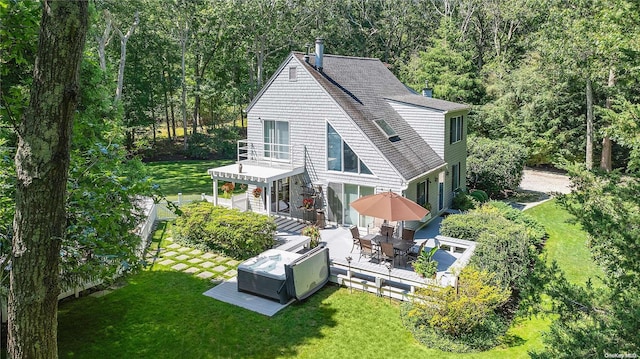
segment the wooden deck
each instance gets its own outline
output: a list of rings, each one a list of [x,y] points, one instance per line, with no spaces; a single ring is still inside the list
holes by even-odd
[[[436,218],[426,227],[416,232],[415,239],[417,244],[413,250],[417,251],[419,244],[427,240],[425,247],[434,247],[437,238],[439,243],[446,245],[447,250],[439,250],[433,258],[438,261],[438,272],[435,279],[425,279],[416,274],[410,266],[398,265],[390,270],[384,263],[379,263],[376,259],[360,258],[359,248],[352,249],[352,238],[348,227],[328,227],[321,230],[321,242],[328,247],[331,259],[331,282],[358,290],[365,290],[381,296],[388,296],[401,300],[410,300],[416,288],[432,285],[454,285],[457,271],[466,265],[475,247],[475,243],[462,240],[443,237],[439,235],[440,218]],[[277,237],[284,247],[291,248],[300,248],[308,239],[299,233],[306,224],[297,220],[286,217],[275,217],[278,225]]]

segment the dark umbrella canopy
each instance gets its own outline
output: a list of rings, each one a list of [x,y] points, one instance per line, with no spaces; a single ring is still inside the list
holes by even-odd
[[[350,205],[362,215],[384,219],[390,221],[419,220],[423,218],[429,211],[416,203],[393,192],[389,191],[372,195],[365,196],[353,201]]]

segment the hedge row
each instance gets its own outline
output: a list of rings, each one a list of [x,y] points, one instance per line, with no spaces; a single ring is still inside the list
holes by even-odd
[[[177,243],[207,251],[217,252],[230,257],[243,260],[254,256],[273,246],[276,227],[275,221],[271,217],[251,212],[240,212],[239,210],[220,207],[207,202],[197,202],[190,205],[182,207],[182,215],[176,219],[174,231],[174,239]]]

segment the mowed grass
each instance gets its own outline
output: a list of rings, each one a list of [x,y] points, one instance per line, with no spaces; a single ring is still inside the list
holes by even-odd
[[[507,346],[482,353],[462,354],[447,353],[422,347],[403,326],[399,317],[400,304],[370,294],[329,285],[305,301],[293,304],[271,318],[206,297],[202,293],[214,285],[210,282],[187,274],[171,271],[145,271],[130,278],[126,286],[100,298],[87,297],[60,305],[58,339],[60,357],[87,358],[331,358],[374,358],[387,356],[397,358],[435,357],[440,358],[527,358],[527,351],[540,346],[540,327],[546,327],[546,321],[538,319],[527,320],[510,329],[513,346]]]
[[[551,200],[527,210],[526,213],[536,219],[546,227],[549,237],[545,245],[544,253],[547,255],[548,262],[555,260],[564,272],[568,280],[575,284],[585,284],[590,278],[595,286],[603,284],[600,279],[603,275],[601,268],[596,265],[592,258],[587,242],[587,235],[576,221],[575,217],[562,208],[555,200]]]
[[[207,172],[208,169],[226,165],[235,162],[232,160],[224,160],[204,161],[187,160],[183,161],[171,161],[151,162],[145,164],[153,181],[159,185],[162,192],[165,196],[175,196],[179,193],[186,195],[204,193],[211,196],[212,190],[212,181]]]
[[[542,335],[549,327],[551,320],[545,316],[516,319],[509,330],[504,344],[489,351],[465,354],[449,353],[427,348],[418,343],[403,325],[400,315],[401,303],[367,293],[356,291],[330,284],[305,301],[293,304],[271,318],[206,297],[202,293],[214,286],[213,282],[157,266],[152,270],[147,270],[129,277],[125,286],[99,298],[87,297],[60,303],[58,339],[60,358],[89,358],[376,358],[380,357],[413,358],[529,358],[528,352],[543,348]],[[526,212],[543,223],[550,235],[545,250],[550,260],[555,259],[566,272],[572,282],[583,283],[587,278],[597,276],[600,272],[590,259],[585,233],[576,225],[571,223],[572,217],[552,200]],[[159,243],[170,234],[170,227],[163,223],[154,234],[153,241]],[[201,169],[211,165],[200,162]]]

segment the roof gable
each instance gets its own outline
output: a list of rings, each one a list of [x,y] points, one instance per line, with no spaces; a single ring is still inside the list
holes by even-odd
[[[444,165],[444,161],[424,140],[388,103],[386,98],[420,96],[414,94],[391,73],[379,59],[324,55],[323,72],[315,70],[312,55],[308,63],[304,61],[304,55],[300,53],[293,54],[303,64],[331,97],[337,102],[369,139],[372,143],[404,179],[408,180]],[[384,120],[397,136],[391,138],[376,124],[376,120]]]

